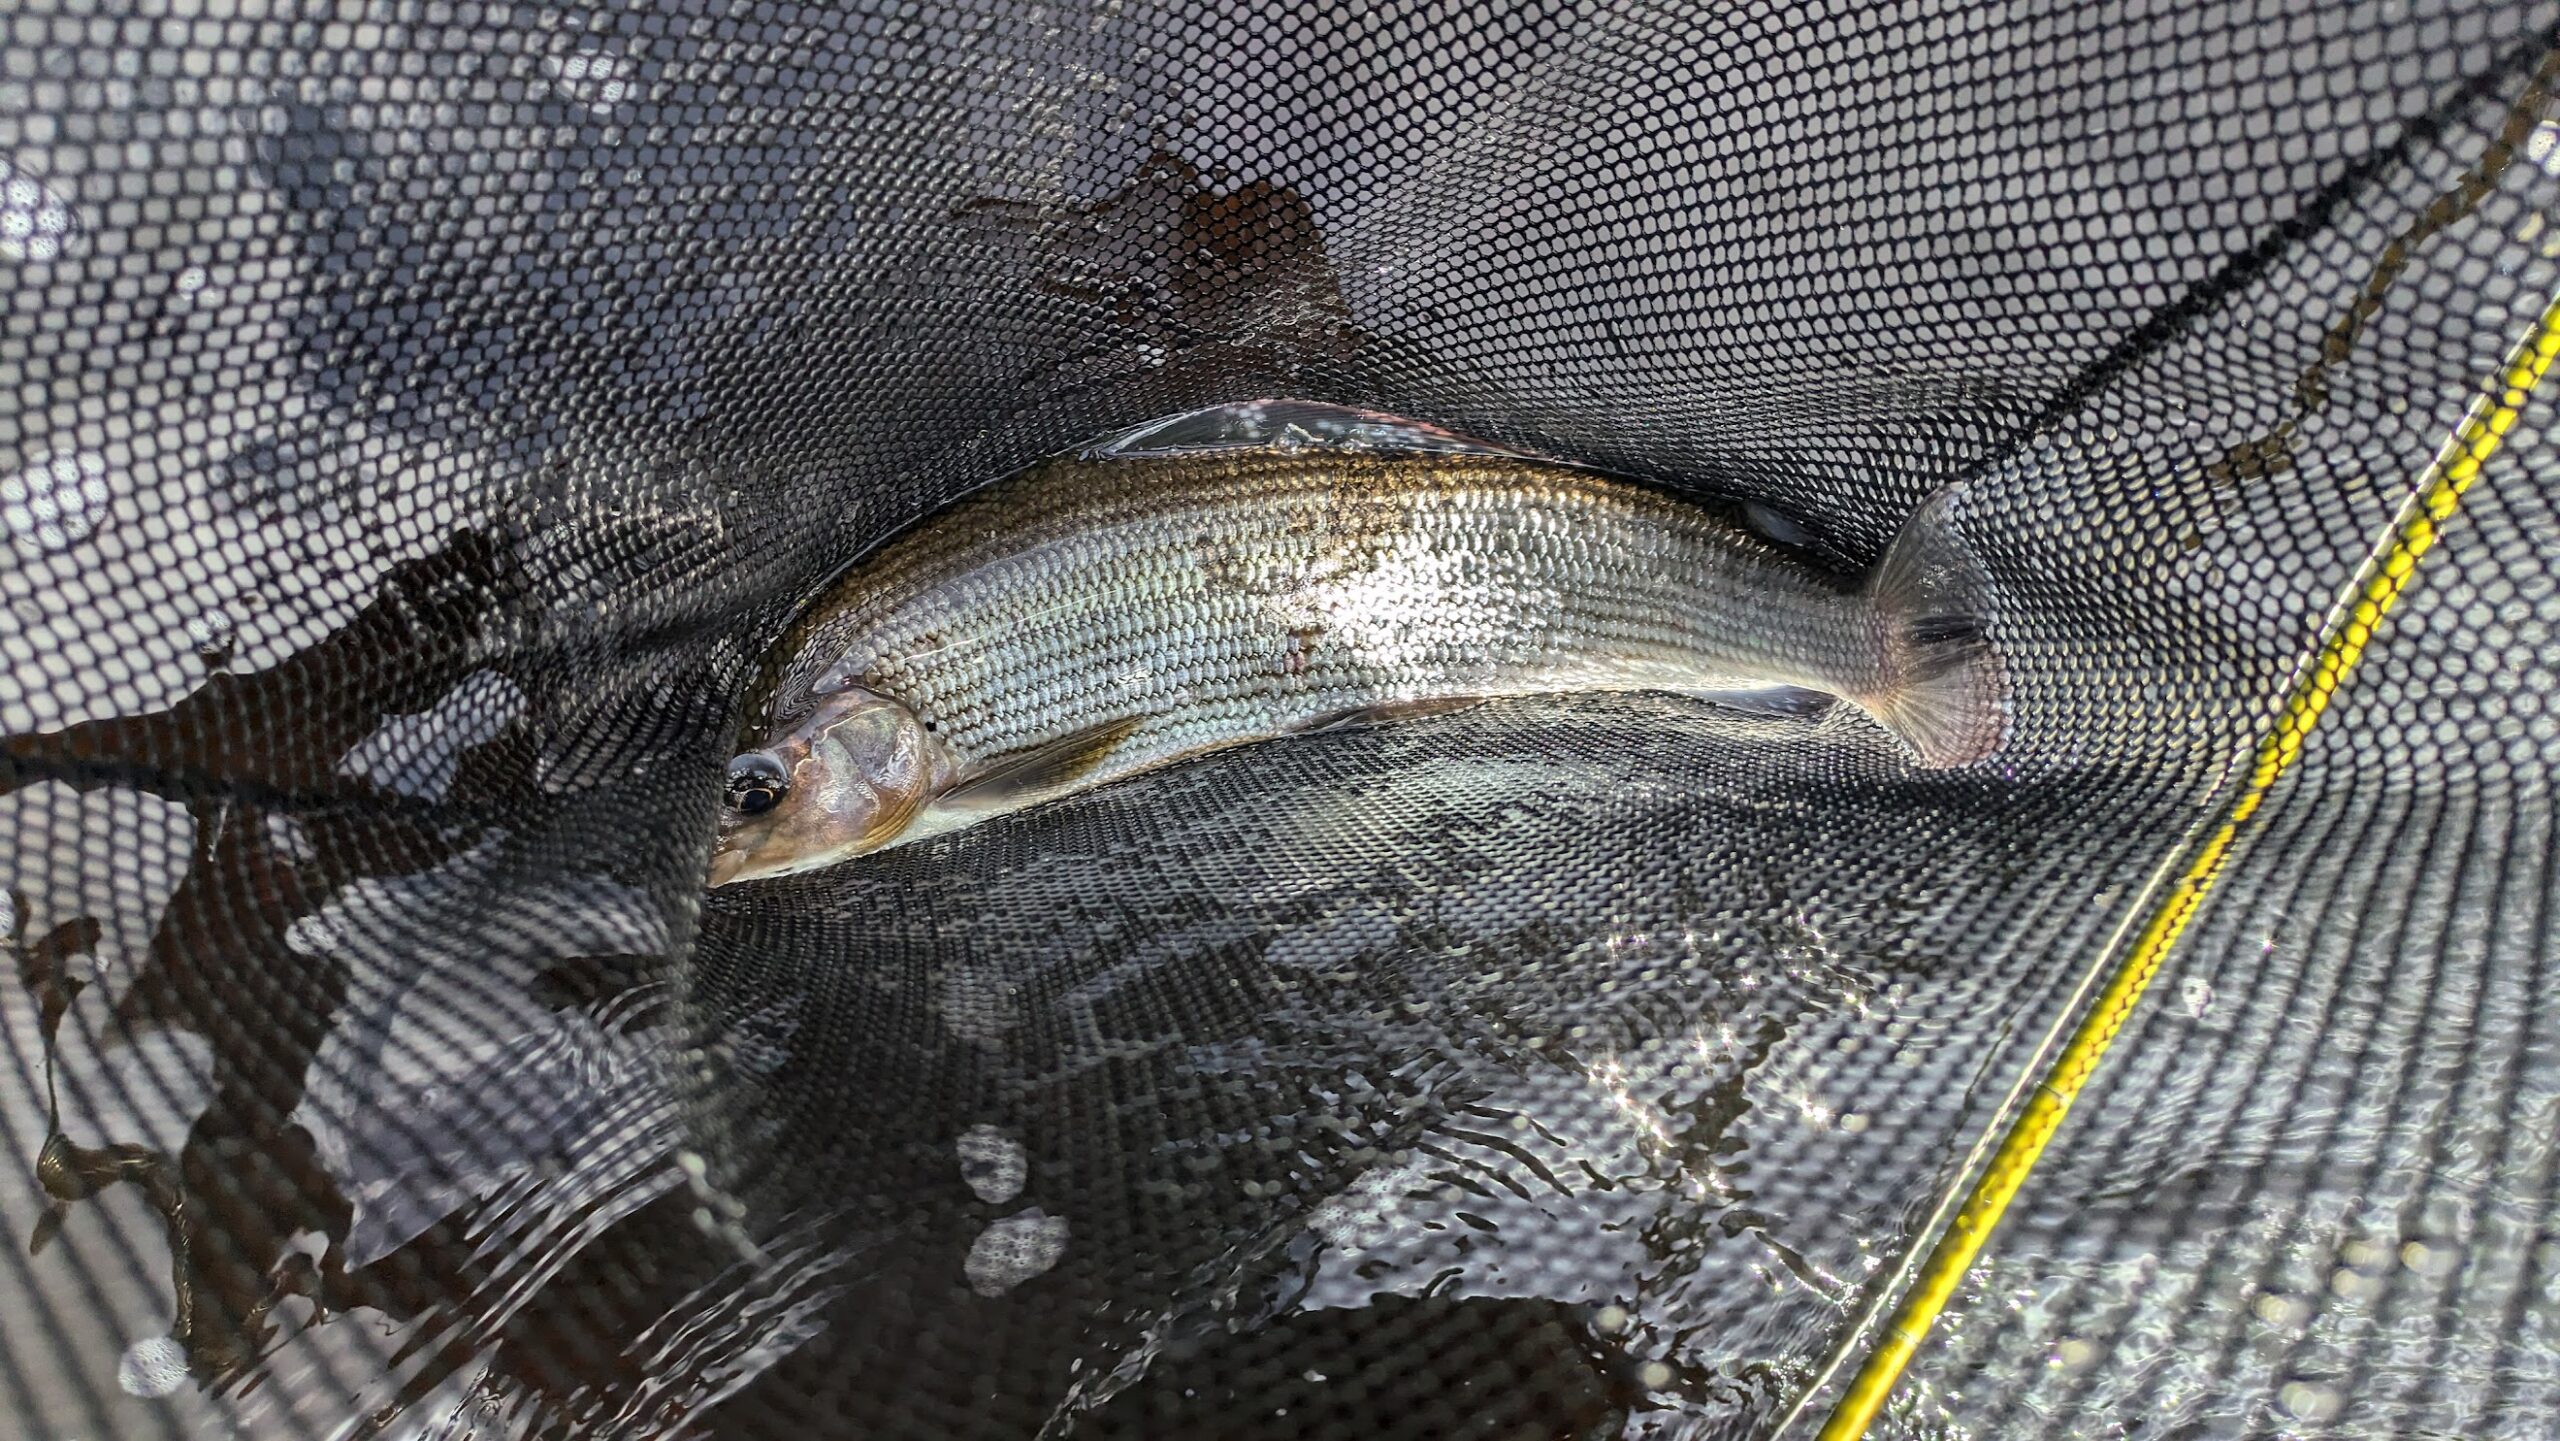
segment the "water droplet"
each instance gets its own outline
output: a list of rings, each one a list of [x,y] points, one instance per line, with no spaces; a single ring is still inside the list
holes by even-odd
[[[150,1399],[168,1396],[183,1384],[188,1374],[186,1352],[176,1340],[165,1336],[156,1336],[135,1342],[123,1352],[117,1370],[117,1380],[121,1389],[133,1396]]]
[[[541,65],[555,88],[563,95],[601,114],[609,113],[635,93],[636,86],[631,77],[631,64],[625,57],[590,47],[565,56],[546,56]]]
[[[83,452],[42,459],[12,476],[0,477],[0,522],[24,552],[37,553],[58,549],[90,535],[105,516],[110,496],[105,459],[93,453]]]
[[[49,261],[59,257],[78,233],[77,219],[69,203],[19,166],[0,157],[0,258],[19,261]]]
[[[210,670],[226,666],[238,648],[235,625],[226,614],[218,610],[206,610],[188,618],[185,623],[184,630],[193,649]]]
[[[220,292],[211,290],[211,273],[204,265],[188,265],[171,278],[169,303],[172,309],[183,311],[218,299]]]

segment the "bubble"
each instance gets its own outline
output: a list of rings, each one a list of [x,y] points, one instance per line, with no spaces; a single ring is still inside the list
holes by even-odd
[[[2098,1358],[2099,1348],[2087,1339],[2073,1337],[2065,1339],[2058,1344],[2053,1351],[2050,1364],[2060,1369],[2074,1373],[2084,1370]]]
[[[974,1291],[983,1297],[997,1297],[1052,1268],[1065,1253],[1069,1225],[1064,1217],[1050,1217],[1035,1207],[991,1223],[974,1242],[964,1264],[964,1273]]]
[[[981,1201],[994,1205],[1010,1201],[1021,1193],[1027,1179],[1027,1153],[1024,1146],[995,1127],[982,1124],[971,1127],[957,1138],[956,1147],[963,1181]]]
[[[95,453],[82,452],[43,459],[11,476],[0,477],[0,522],[24,552],[35,553],[56,550],[90,535],[106,515],[109,499],[106,461]]]
[[[2300,1420],[2315,1422],[2324,1422],[2335,1418],[2343,1408],[2343,1399],[2336,1387],[2305,1381],[2293,1381],[2285,1384],[2278,1393],[2278,1401],[2288,1413]]]
[[[2459,1249],[2447,1242],[2417,1240],[2405,1244],[2401,1250],[2401,1262],[2410,1270],[2431,1279],[2441,1279],[2451,1275],[2462,1264],[2462,1255]]]
[[[7,158],[0,158],[0,258],[21,261],[49,261],[58,257],[79,232],[76,218],[68,202]]]
[[[209,281],[209,271],[202,265],[190,265],[181,271],[174,281],[174,289],[183,294],[192,294],[205,288]]]
[[[164,1335],[133,1342],[123,1353],[117,1369],[117,1380],[121,1389],[133,1396],[150,1399],[168,1396],[183,1384],[188,1374],[186,1353],[177,1341]]]
[[[630,78],[630,63],[623,57],[604,50],[589,48],[564,56],[545,56],[541,65],[557,91],[600,114],[608,113],[633,95],[636,87]]]
[[[1672,1382],[1674,1373],[1669,1365],[1660,1361],[1651,1361],[1643,1364],[1639,1370],[1639,1381],[1646,1390],[1658,1391],[1667,1388]]]
[[[2271,1326],[2284,1327],[2298,1326],[2308,1319],[2311,1309],[2308,1301],[2275,1293],[2266,1293],[2258,1297],[2252,1306],[2253,1313],[2262,1321]]]
[[[1600,1309],[1594,1319],[1595,1328],[1605,1335],[1614,1335],[1624,1331],[1628,1326],[1630,1319],[1628,1312],[1622,1307],[1611,1305]]]
[[[327,954],[341,947],[343,940],[337,925],[328,915],[314,914],[294,921],[287,929],[287,945],[294,950],[307,954]]]
[[[2181,986],[2182,999],[2191,1017],[2201,1020],[2209,1013],[2215,997],[2214,988],[2203,979],[2191,977],[2183,980]]]

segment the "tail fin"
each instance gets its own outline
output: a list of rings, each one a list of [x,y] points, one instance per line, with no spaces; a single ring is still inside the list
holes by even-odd
[[[1933,769],[1959,767],[1981,760],[1999,747],[2007,725],[2006,687],[2002,666],[1989,638],[1990,586],[1977,561],[1950,524],[1960,489],[1951,487],[1936,494],[1910,518],[1866,587],[1883,633],[1884,689],[1859,699],[1860,705],[1916,753],[1922,766]]]

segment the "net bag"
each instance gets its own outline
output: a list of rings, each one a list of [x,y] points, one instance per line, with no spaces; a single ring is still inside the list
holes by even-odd
[[[1927,1314],[1870,1436],[2542,1436],[2560,1407],[2560,949],[2552,941],[2560,485],[2535,360],[2560,274],[2559,9],[2547,4],[795,5],[745,0],[522,6],[459,0],[20,0],[0,33],[0,912],[14,975],[0,990],[0,1433],[38,1437],[1755,1437],[1849,1415],[1902,1306]],[[1534,701],[1230,751],[949,837],[773,884],[704,889],[724,766],[764,649],[841,568],[918,518],[1037,459],[1163,418],[1269,398],[1370,410],[1728,505],[1849,572],[1944,486],[1994,585],[2013,714],[1992,763],[1926,774],[1856,727],[1753,726],[1649,696]],[[2176,897],[2194,909],[2094,1054],[2061,1045]],[[1924,1259],[1991,1174],[2013,1187],[1996,1232],[1933,1293]],[[2022,1168],[1984,1158],[2029,1113],[2056,1121]]]

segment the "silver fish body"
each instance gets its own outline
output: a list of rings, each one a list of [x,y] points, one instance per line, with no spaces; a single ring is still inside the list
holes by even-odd
[[[1925,766],[1963,765],[1997,746],[2003,717],[2000,672],[1985,631],[1985,585],[1936,503],[1920,512],[1867,586],[1846,585],[1713,513],[1636,485],[1569,468],[1500,456],[1240,453],[1050,463],[1007,481],[909,532],[840,580],[778,647],[761,749],[747,757],[773,785],[733,811],[714,860],[712,883],[794,872],[949,829],[1220,746],[1299,732],[1344,718],[1504,696],[1653,690],[1705,697],[1816,691],[1857,705],[1898,734]]]

